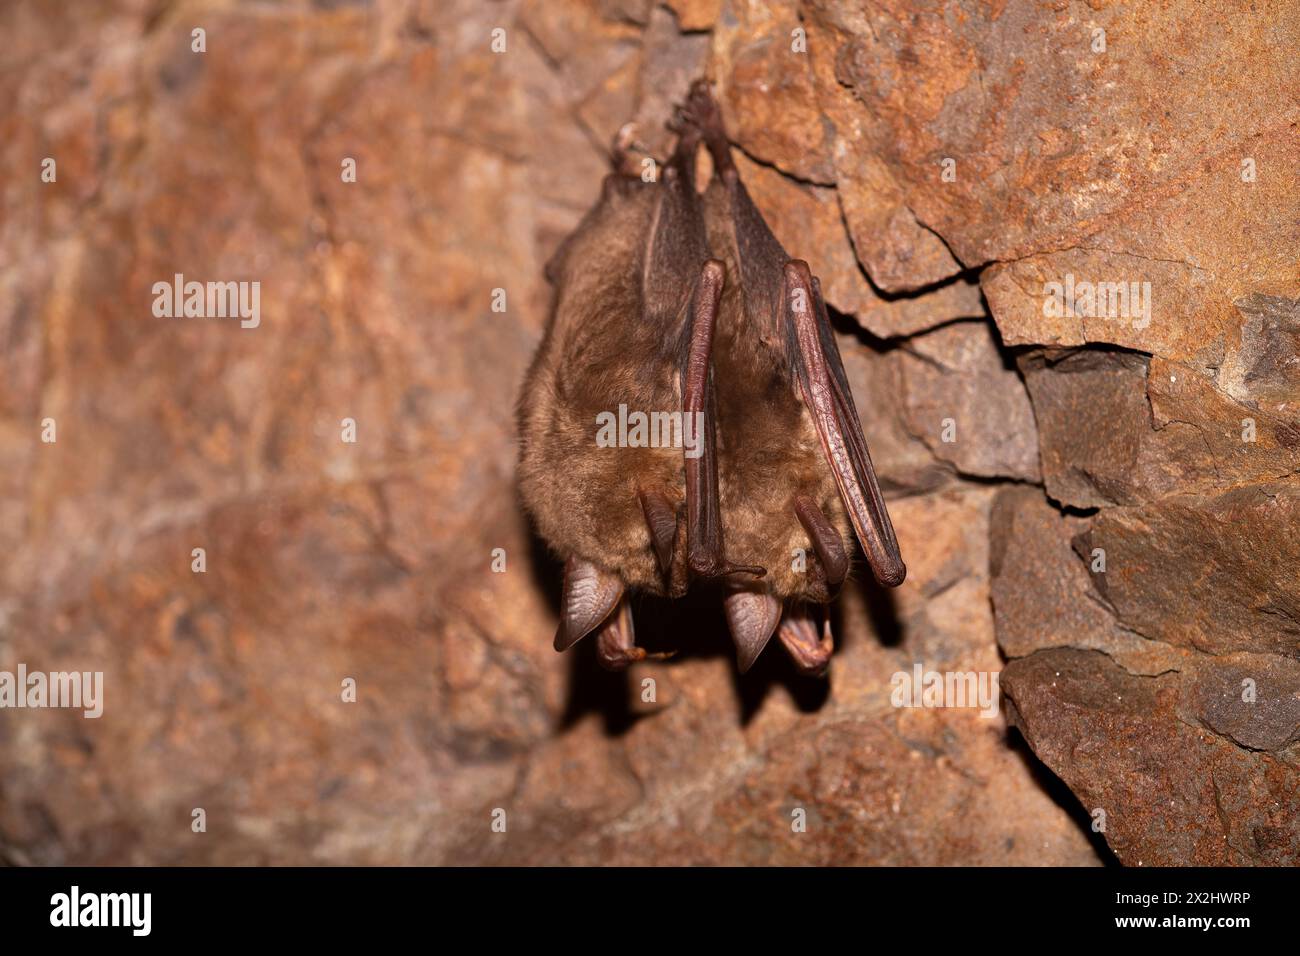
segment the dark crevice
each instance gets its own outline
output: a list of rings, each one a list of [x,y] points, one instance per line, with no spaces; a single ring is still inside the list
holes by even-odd
[[[1105,866],[1120,867],[1122,863],[1106,841],[1104,835],[1093,830],[1093,821],[1087,810],[1067,784],[1039,759],[1017,726],[1009,725],[1006,740],[1008,748],[1019,757],[1037,785],[1072,821],[1086,837],[1098,858]]]

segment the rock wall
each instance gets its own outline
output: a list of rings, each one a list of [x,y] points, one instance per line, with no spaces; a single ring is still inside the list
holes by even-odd
[[[3,184],[0,264],[0,667],[104,672],[104,714],[0,709],[0,858],[15,863],[510,863],[1277,864],[1300,863],[1300,300],[1296,104],[1300,20],[1287,3],[749,0],[394,0],[390,2],[119,2],[77,6],[19,0],[0,8]],[[513,401],[550,303],[542,265],[596,197],[615,133],[632,120],[640,151],[663,157],[672,105],[701,73],[714,79],[744,178],[783,244],[820,274],[910,575],[895,593],[851,583],[835,611],[839,647],[827,683],[804,681],[775,653],[739,679],[717,610],[647,606],[637,634],[679,655],[608,676],[585,647],[553,653],[558,569],[520,516],[513,489]],[[940,672],[1001,672],[1006,715],[891,705],[892,676],[918,665]],[[155,316],[152,286],[174,276],[261,282],[261,323]]]

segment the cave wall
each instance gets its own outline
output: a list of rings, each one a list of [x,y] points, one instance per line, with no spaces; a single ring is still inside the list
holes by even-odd
[[[1297,864],[1300,853],[1300,294],[1295,98],[1300,22],[1286,3],[926,2],[565,0],[239,3],[123,1],[98,4],[9,3],[0,8],[3,188],[0,254],[0,666],[105,672],[105,714],[93,721],[67,711],[0,711],[0,857],[12,863],[492,863]],[[514,494],[513,402],[550,305],[543,264],[596,198],[613,136],[630,120],[641,152],[663,158],[673,103],[705,72],[715,82],[742,175],[782,243],[820,274],[910,576],[893,594],[851,584],[836,608],[837,651],[827,683],[808,683],[772,653],[738,679],[721,617],[690,606],[661,629],[691,636],[675,657],[607,676],[586,647],[554,654],[557,565],[532,535]],[[155,317],[150,287],[173,276],[261,281],[261,324]],[[891,677],[914,667],[1002,673],[1004,712],[893,707]],[[1137,284],[1128,314],[1051,306],[1046,289],[1067,281]]]

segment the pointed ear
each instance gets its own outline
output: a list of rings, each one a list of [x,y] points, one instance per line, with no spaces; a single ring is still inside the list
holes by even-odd
[[[766,573],[762,567],[733,565],[725,559],[719,495],[711,355],[714,327],[724,280],[724,265],[712,258],[704,264],[692,299],[689,332],[682,375],[683,412],[688,416],[688,426],[695,430],[696,447],[685,451],[687,526],[687,562],[692,572],[698,576],[713,577],[740,572],[761,576]]]
[[[566,562],[559,627],[554,642],[555,651],[563,651],[600,626],[615,609],[624,591],[624,584],[617,576],[601,570],[575,555]]]
[[[786,264],[784,271],[783,300],[792,359],[805,401],[813,417],[824,450],[853,525],[877,580],[888,587],[901,584],[906,574],[890,519],[874,472],[826,310],[816,282],[804,261],[794,260]]]
[[[782,610],[780,601],[766,592],[738,590],[727,595],[724,601],[724,607],[730,631],[736,646],[739,671],[743,674],[747,672],[764,649],[773,634],[780,619]]]

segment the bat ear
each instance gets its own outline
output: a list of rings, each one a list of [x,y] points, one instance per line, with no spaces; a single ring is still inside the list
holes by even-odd
[[[781,603],[769,593],[737,589],[725,597],[724,607],[730,631],[737,649],[738,668],[742,674],[747,672],[764,649],[774,632],[781,617]]]
[[[827,670],[834,647],[828,618],[823,607],[819,607],[799,601],[788,608],[780,621],[779,638],[800,671],[809,676],[821,676]]]
[[[559,627],[554,642],[555,651],[564,651],[585,636],[598,628],[613,612],[624,592],[623,582],[617,576],[601,570],[583,559],[573,556],[566,562]]]
[[[783,279],[783,306],[796,374],[805,402],[811,412],[825,453],[852,523],[877,580],[886,586],[898,586],[904,579],[906,570],[871,461],[817,280],[813,278],[805,261],[793,260],[785,264]]]

